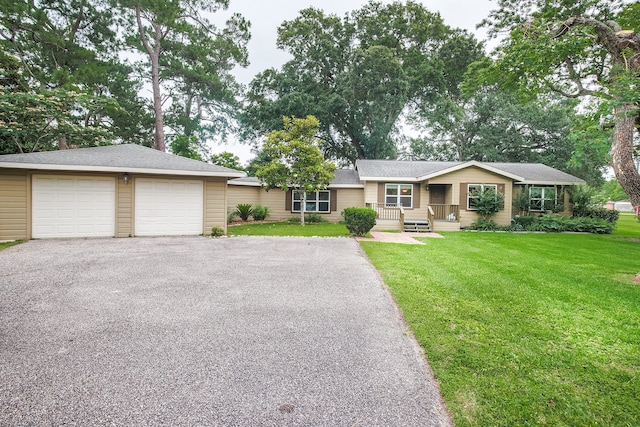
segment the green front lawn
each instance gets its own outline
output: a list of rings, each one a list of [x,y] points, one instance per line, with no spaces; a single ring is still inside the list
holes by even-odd
[[[615,235],[472,233],[447,233],[444,239],[424,239],[425,246],[361,242],[362,246],[389,286],[429,360],[457,426],[576,425],[640,426],[640,284],[633,283],[634,275],[640,271],[640,226],[632,215],[623,215]]]
[[[263,236],[303,236],[308,237],[312,236],[331,237],[345,237],[351,235],[344,224],[330,223],[312,223],[302,226],[298,223],[280,222],[266,222],[264,223],[252,223],[229,226],[227,233],[230,236],[248,235]]]

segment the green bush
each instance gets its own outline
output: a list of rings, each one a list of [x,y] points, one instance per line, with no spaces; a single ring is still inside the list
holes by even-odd
[[[504,205],[504,195],[496,191],[494,188],[489,187],[481,191],[475,191],[474,206],[475,210],[481,218],[488,219],[499,211]]]
[[[228,209],[228,212],[227,223],[231,223],[235,221],[237,214],[237,212],[236,211],[232,209]]]
[[[248,221],[253,212],[252,205],[250,204],[240,204],[236,205],[236,210],[235,212],[238,217],[243,221]]]
[[[268,217],[269,213],[269,208],[264,206],[258,205],[256,205],[253,209],[252,216],[254,220],[259,221],[265,220]]]
[[[480,217],[467,228],[472,230],[487,231],[497,231],[502,228],[493,220],[487,219]]]
[[[513,223],[519,225],[520,225],[525,228],[530,226],[536,221],[536,217],[532,215],[527,215],[525,216],[518,216],[513,219]]]
[[[213,227],[212,227],[210,236],[213,237],[220,237],[225,235],[224,230],[224,229],[220,227],[215,226]]]
[[[533,216],[523,216],[514,218],[511,225],[505,226],[500,226],[493,221],[480,218],[467,228],[470,230],[520,232],[524,231],[553,233],[566,232],[585,232],[597,234],[608,234],[612,233],[615,227],[614,223],[601,218],[581,217],[565,217],[554,214],[548,214],[537,217]]]
[[[362,236],[367,234],[376,224],[376,211],[370,208],[354,207],[347,208],[341,213],[345,220],[346,226],[350,233],[356,236]]]
[[[315,213],[308,213],[310,214],[305,214],[305,223],[324,223],[328,222],[321,214]],[[287,222],[294,223],[300,223],[300,216],[293,216],[287,220]]]
[[[585,209],[580,209],[577,213],[574,209],[574,217],[579,217],[594,218],[603,219],[611,223],[615,224],[619,218],[620,213],[616,210],[611,210],[603,208],[583,208]]]

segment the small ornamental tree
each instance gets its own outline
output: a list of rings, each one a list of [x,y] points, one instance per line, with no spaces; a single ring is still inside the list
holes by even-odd
[[[482,190],[475,190],[476,192],[474,207],[481,218],[487,220],[501,209],[504,205],[504,195],[498,192],[493,187],[487,187]]]
[[[263,146],[262,151],[271,162],[256,168],[256,175],[264,185],[267,191],[273,188],[279,188],[286,192],[290,189],[301,190],[301,223],[304,227],[304,219],[306,200],[306,193],[325,189],[333,179],[336,166],[331,163],[325,161],[319,146],[317,135],[320,122],[313,116],[308,116],[304,119],[284,117],[284,129],[273,131],[267,135],[267,139]]]

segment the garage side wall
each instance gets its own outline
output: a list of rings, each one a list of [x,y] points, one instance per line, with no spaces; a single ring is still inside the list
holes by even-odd
[[[29,184],[29,179],[26,171],[16,170],[0,170],[0,240],[24,240],[29,238],[29,195],[30,191]]]
[[[203,233],[205,236],[210,234],[211,230],[214,226],[223,228],[226,234],[227,222],[227,178],[205,178],[204,197],[204,229]]]
[[[133,192],[134,187],[131,183],[125,184],[122,176],[118,176],[117,180],[116,209],[116,237],[128,237],[133,236],[134,232],[133,219],[133,201],[134,203]]]

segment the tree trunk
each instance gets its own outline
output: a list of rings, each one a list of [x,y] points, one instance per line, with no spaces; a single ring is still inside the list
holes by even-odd
[[[615,109],[615,121],[611,154],[612,159],[611,164],[614,170],[617,179],[621,186],[628,195],[633,206],[640,206],[640,175],[634,163],[633,143],[633,139],[635,127],[635,120],[637,116],[637,107],[632,103],[625,103]]]
[[[302,191],[301,206],[301,226],[305,226],[305,219],[304,217],[306,205],[306,192],[304,191]]]
[[[66,136],[65,135],[61,135],[60,137],[59,135],[59,150],[65,150],[69,148],[67,142]]]
[[[154,127],[155,125],[155,148],[160,151],[166,151],[165,142],[165,138],[163,121],[162,104],[160,84],[159,57],[159,45],[160,41],[156,41],[155,49],[150,55],[152,70],[152,78],[153,100],[155,120]]]

